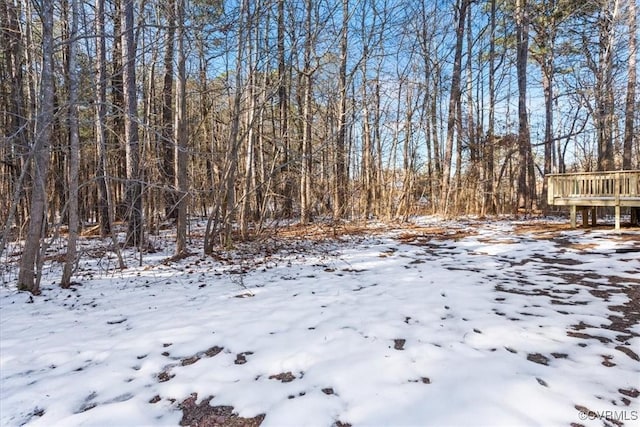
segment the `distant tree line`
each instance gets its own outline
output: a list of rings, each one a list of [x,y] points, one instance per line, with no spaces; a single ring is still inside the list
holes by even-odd
[[[69,240],[62,286],[69,286],[77,257],[76,240],[89,227],[118,244],[143,248],[146,235],[169,223],[176,226],[176,254],[185,253],[188,217],[206,218],[204,253],[264,231],[272,219],[298,219],[303,225],[319,219],[404,219],[416,213],[488,215],[545,210],[547,173],[639,168],[636,0],[313,0],[0,0],[0,139],[0,221],[3,225],[0,256],[11,241],[24,240],[18,285],[37,294],[47,238],[64,226]],[[126,223],[126,238],[118,240],[113,227]]]

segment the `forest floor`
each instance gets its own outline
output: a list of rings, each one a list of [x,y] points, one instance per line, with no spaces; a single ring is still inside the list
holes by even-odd
[[[82,238],[82,256],[72,289],[58,288],[64,241],[51,245],[40,297],[15,290],[18,252],[8,254],[0,274],[0,420],[1,426],[126,426],[168,425],[217,426],[603,426],[640,426],[640,228],[625,228],[618,234],[609,226],[572,230],[564,220],[444,221],[427,217],[396,225],[283,227],[269,237],[240,244],[233,250],[202,256],[201,225],[193,224],[190,257],[171,259],[173,240],[170,229],[149,238],[156,252],[142,254],[142,267],[134,250],[123,252],[129,268],[118,271],[108,239]]]

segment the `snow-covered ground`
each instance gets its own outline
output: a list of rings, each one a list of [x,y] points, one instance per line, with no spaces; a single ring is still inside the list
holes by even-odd
[[[129,269],[116,271],[112,255],[95,249],[109,241],[84,241],[88,251],[79,267],[76,286],[68,290],[58,289],[59,265],[48,268],[41,297],[15,291],[13,275],[5,272],[0,292],[0,425],[129,426],[195,424],[198,413],[209,415],[208,424],[280,426],[563,426],[640,425],[640,231],[615,232],[611,229],[571,230],[562,226],[508,222],[439,222],[425,218],[410,227],[327,240],[271,239],[216,258],[197,254],[176,262],[164,262],[170,253],[144,254],[143,267],[136,267],[135,254],[126,252]]]

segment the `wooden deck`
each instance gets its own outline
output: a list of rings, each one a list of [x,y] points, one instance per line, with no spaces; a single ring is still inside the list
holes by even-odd
[[[579,207],[583,213],[583,224],[588,225],[588,210],[592,211],[592,222],[595,226],[596,217],[595,212],[595,207],[615,207],[615,229],[620,230],[620,211],[622,207],[629,207],[636,208],[640,207],[640,170],[632,170],[630,171],[612,171],[583,173],[551,174],[547,175],[548,183],[548,205],[563,206],[569,206],[571,215],[571,226],[576,227],[576,212]]]

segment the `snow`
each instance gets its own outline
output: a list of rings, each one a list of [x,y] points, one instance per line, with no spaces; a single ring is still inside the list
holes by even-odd
[[[82,259],[76,286],[65,291],[55,285],[61,266],[52,263],[43,282],[42,297],[15,291],[15,281],[6,274],[0,290],[0,426],[116,426],[178,425],[183,415],[177,405],[196,392],[199,402],[213,395],[210,405],[229,405],[242,418],[266,414],[262,426],[332,426],[338,421],[356,426],[544,426],[578,424],[597,427],[617,418],[626,426],[640,425],[640,360],[640,332],[637,296],[634,311],[620,311],[640,285],[640,260],[637,252],[615,250],[639,246],[640,232],[630,231],[622,235],[609,230],[560,230],[552,234],[530,231],[515,221],[473,222],[446,222],[420,217],[411,228],[372,232],[367,236],[347,236],[337,240],[294,240],[276,247],[276,251],[230,253],[236,262],[224,263],[198,253],[176,263],[163,262],[170,254],[170,241],[157,240],[166,251],[144,257],[143,267],[136,267],[136,253],[124,252],[130,268],[118,272],[109,253]],[[427,227],[444,227],[446,233],[430,234]],[[614,327],[613,320],[627,321],[627,327]],[[82,245],[109,245],[99,240]],[[583,415],[581,407],[594,412]]]

